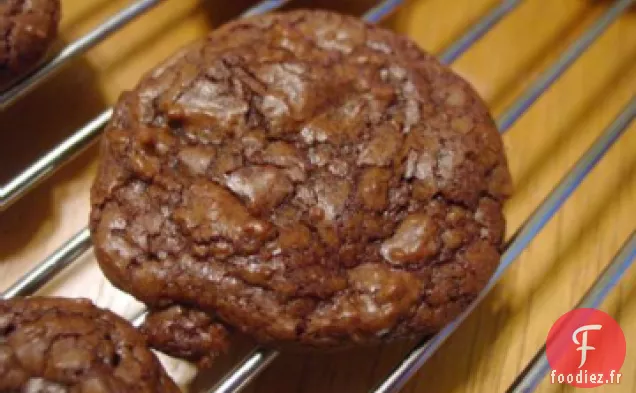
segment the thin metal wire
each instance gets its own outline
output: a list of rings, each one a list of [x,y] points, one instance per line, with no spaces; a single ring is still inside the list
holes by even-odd
[[[275,350],[266,348],[256,348],[251,352],[228,373],[213,387],[206,392],[211,393],[234,393],[239,392],[247,386],[279,356],[279,352]]]
[[[32,294],[44,285],[46,281],[67,266],[83,253],[91,247],[89,230],[85,228],[75,235],[48,257],[20,279],[12,286],[2,293],[1,298],[5,300],[18,296],[27,296]]]
[[[129,6],[115,15],[83,37],[73,42],[67,46],[51,60],[38,69],[32,74],[5,92],[0,95],[0,110],[3,110],[46,80],[60,69],[60,68],[71,60],[81,55],[93,47],[137,17],[157,5],[164,0],[141,0]]]
[[[365,13],[362,17],[362,19],[368,22],[373,23],[377,23],[391,14],[402,4],[404,0],[387,0],[380,3]]]
[[[431,339],[422,341],[409,354],[393,371],[385,381],[371,392],[376,393],[393,393],[399,391],[407,382],[484,299],[500,279],[504,273],[558,210],[612,145],[625,131],[636,115],[636,98],[632,98],[628,105],[602,135],[581,158],[572,169],[540,205],[519,230],[507,247],[502,257],[500,265],[487,285],[472,304],[452,322]]]
[[[602,16],[574,43],[570,46],[550,69],[545,72],[523,93],[522,98],[518,100],[505,111],[498,121],[498,127],[501,133],[505,133],[552,84],[588,49],[593,42],[635,2],[635,0],[617,0],[611,8]]]
[[[2,293],[1,297],[6,300],[18,296],[28,296],[34,293],[38,290],[49,280],[58,273],[75,260],[91,247],[90,231],[87,226],[77,233],[29,272],[23,276],[13,285],[8,289]]]
[[[5,185],[0,188],[0,212],[5,210],[32,189],[55,172],[59,168],[92,144],[110,119],[112,115],[113,109],[109,108],[78,130],[65,140],[28,167]],[[292,0],[265,0],[246,10],[240,17],[247,17],[256,15],[276,9],[290,2]]]
[[[524,0],[506,0],[493,9],[485,16],[478,21],[471,29],[466,32],[439,56],[440,61],[444,64],[449,64],[453,62],[458,58],[477,41],[488,32],[505,16],[514,10]]]
[[[136,316],[132,318],[132,322],[131,323],[134,327],[139,328],[144,322],[148,314],[147,310],[143,308]]]
[[[618,253],[597,279],[575,308],[598,308],[606,298],[611,291],[618,283],[625,273],[632,265],[636,257],[636,230],[623,245]],[[545,344],[537,353],[523,371],[508,389],[506,393],[529,393],[534,392],[540,383],[549,371],[550,367],[546,354]]]
[[[100,114],[99,116],[80,129],[70,137],[55,147],[14,178],[0,189],[0,212],[5,210],[19,199],[30,190],[47,178],[64,163],[69,161],[80,153],[95,141],[96,137],[112,115],[112,109],[108,109]]]
[[[245,18],[263,14],[280,8],[291,0],[267,0],[262,2],[250,8],[241,14],[241,18]]]

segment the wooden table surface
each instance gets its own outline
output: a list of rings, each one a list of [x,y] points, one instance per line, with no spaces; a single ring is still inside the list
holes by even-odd
[[[517,262],[490,296],[410,383],[404,392],[503,392],[543,342],[552,323],[575,304],[636,226],[636,121]],[[0,115],[3,140],[0,144],[0,181],[4,181],[115,101],[121,91],[133,86],[141,74],[182,45],[203,34],[247,7],[252,1],[168,0],[77,60],[36,91]],[[517,193],[506,207],[510,235],[514,232],[636,91],[636,9],[612,26],[504,137]],[[611,1],[593,0],[527,0],[452,66],[473,83],[489,104],[495,115],[502,113],[515,97],[607,8]],[[91,148],[0,216],[0,289],[4,289],[85,225],[88,217],[88,191],[95,172],[96,149]],[[409,348],[410,342],[334,355],[283,355],[246,391],[251,392],[365,392],[386,375]],[[411,37],[424,48],[438,54],[499,0],[412,0],[385,24]],[[98,304],[130,316],[140,306],[111,287],[100,274],[90,251],[40,292],[44,294],[92,297]],[[598,392],[635,392],[636,382],[636,269],[632,269],[602,307],[621,323],[629,345],[621,385],[599,388]],[[62,43],[71,41],[131,1],[121,0],[63,0]],[[206,379],[217,378],[250,347],[246,343],[220,360],[214,369],[199,373],[190,390],[201,391]],[[292,4],[339,9],[358,14],[375,1],[297,1]],[[181,362],[166,361],[170,372],[184,385],[195,376],[194,368]],[[540,392],[568,392],[574,389],[543,383]]]

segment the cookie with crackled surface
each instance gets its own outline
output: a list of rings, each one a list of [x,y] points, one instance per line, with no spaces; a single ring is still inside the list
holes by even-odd
[[[17,79],[32,69],[42,58],[57,35],[60,13],[60,0],[1,0],[0,5],[0,43],[0,89],[5,88]]]
[[[100,268],[115,285],[158,310],[176,305],[211,315],[210,324],[220,322],[265,343],[285,347],[342,347],[435,333],[466,307],[486,284],[499,261],[505,224],[501,206],[512,188],[501,138],[488,110],[471,86],[405,37],[348,16],[322,11],[293,11],[231,22],[184,49],[143,77],[133,90],[123,93],[101,142],[101,165],[92,189],[90,227]],[[165,328],[160,341],[166,343]]]
[[[54,298],[22,298],[0,302],[0,392],[102,393],[136,392],[159,393],[179,393],[179,389],[167,375],[153,353],[147,348],[145,338],[126,321],[109,311],[97,308],[89,300]]]

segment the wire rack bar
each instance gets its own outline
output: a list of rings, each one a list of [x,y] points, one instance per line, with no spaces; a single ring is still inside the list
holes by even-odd
[[[75,260],[91,247],[90,230],[86,227],[77,233],[34,268],[23,276],[13,285],[1,294],[1,299],[6,300],[14,297],[31,295],[41,288],[45,283]]]
[[[53,276],[71,263],[83,253],[91,247],[89,229],[85,228],[75,235],[48,257],[20,279],[12,286],[2,293],[1,298],[5,300],[18,296],[27,296],[32,294],[44,285]]]
[[[449,64],[453,62],[458,58],[477,41],[488,32],[505,16],[514,10],[517,6],[521,4],[523,0],[506,0],[494,8],[486,15],[477,22],[470,30],[466,32],[439,56],[440,61],[445,64]]]
[[[209,390],[208,393],[228,393],[239,392],[246,387],[279,356],[279,352],[275,350],[266,348],[256,348],[251,352],[229,372],[224,376],[222,380]]]
[[[69,161],[80,153],[94,142],[102,127],[110,118],[112,114],[112,109],[108,109],[102,113],[60,144],[55,147],[10,181],[0,189],[0,212],[5,210],[33,188],[52,174],[65,163]]]
[[[368,22],[373,23],[377,23],[391,14],[402,4],[404,0],[387,0],[380,3],[365,13],[362,17],[362,19]]]
[[[636,115],[636,98],[632,98],[628,105],[602,135],[581,158],[533,213],[514,236],[502,256],[502,260],[498,268],[486,287],[469,307],[457,318],[429,340],[425,340],[418,344],[390,375],[387,379],[376,388],[372,393],[393,393],[399,391],[407,382],[484,299],[509,267],[560,208],[612,145],[625,131]]]
[[[602,16],[574,43],[569,47],[550,69],[539,76],[535,83],[523,93],[522,98],[509,107],[500,118],[498,122],[498,127],[501,133],[505,133],[552,84],[585,52],[595,40],[633,4],[636,0],[617,0],[607,12]]]
[[[263,14],[280,8],[291,0],[265,0],[254,6],[250,8],[241,14],[241,18],[245,18]]]
[[[127,7],[84,36],[68,45],[52,59],[41,67],[36,71],[5,92],[0,95],[0,110],[3,110],[25,95],[57,72],[60,68],[71,60],[81,55],[93,47],[137,17],[162,2],[164,0],[141,0]]]
[[[133,316],[131,323],[134,327],[139,328],[144,322],[148,313],[147,314],[147,310],[144,309],[139,312],[134,318]]]
[[[632,265],[636,257],[636,230],[623,245],[618,253],[597,279],[575,308],[598,308],[613,288],[617,285],[624,274]],[[538,386],[550,369],[546,354],[545,344],[537,353],[523,371],[509,388],[506,393],[530,393],[535,391]]]

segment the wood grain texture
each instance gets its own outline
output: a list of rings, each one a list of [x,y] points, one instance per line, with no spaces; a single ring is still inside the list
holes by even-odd
[[[544,340],[552,323],[574,305],[636,226],[636,122],[613,148],[517,262],[485,302],[408,385],[404,392],[503,393]],[[122,90],[133,86],[141,74],[174,51],[247,7],[251,1],[169,0],[111,37],[6,112],[0,114],[0,181],[4,181],[114,101]],[[614,24],[504,137],[517,193],[507,206],[509,234],[514,232],[636,91],[636,9]],[[495,114],[500,114],[522,90],[600,15],[611,2],[598,0],[527,0],[452,66],[475,85]],[[86,224],[88,213],[88,190],[95,172],[95,149],[90,149],[0,216],[0,289],[4,289]],[[400,343],[378,348],[328,355],[283,355],[246,392],[296,392],[301,393],[366,392],[395,365],[411,345]],[[440,52],[498,1],[494,0],[412,0],[385,24],[408,35],[430,52]],[[139,305],[113,288],[103,278],[89,252],[41,291],[45,294],[85,296],[124,315],[131,315]],[[632,269],[602,308],[618,319],[625,332],[629,349],[620,385],[598,388],[598,392],[636,392],[636,269]],[[130,2],[122,0],[63,0],[64,12],[60,46],[89,31],[91,27]],[[222,359],[215,369],[200,373],[190,390],[200,391],[206,380],[217,378],[250,347],[239,343],[237,350]],[[374,1],[298,0],[295,5],[324,7],[359,13]],[[183,384],[194,378],[194,369],[186,364],[167,360],[169,371]],[[574,390],[545,382],[540,392],[569,392]]]

